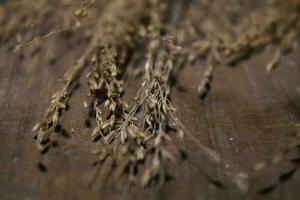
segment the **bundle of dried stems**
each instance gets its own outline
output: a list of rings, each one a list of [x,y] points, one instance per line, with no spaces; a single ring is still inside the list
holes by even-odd
[[[70,96],[84,71],[87,70],[88,94],[83,104],[94,113],[96,124],[92,132],[92,138],[99,144],[99,148],[92,152],[99,156],[95,163],[100,169],[103,164],[112,165],[112,176],[118,179],[122,177],[133,183],[138,182],[145,186],[155,181],[163,181],[166,176],[165,164],[175,159],[166,146],[172,141],[172,133],[177,133],[180,139],[184,136],[183,132],[188,132],[177,118],[169,97],[171,91],[170,80],[172,73],[178,66],[193,62],[199,59],[206,59],[206,69],[198,88],[199,98],[203,98],[208,94],[212,82],[215,67],[234,65],[267,47],[272,47],[276,53],[267,65],[266,70],[271,71],[278,65],[281,55],[295,48],[298,41],[300,26],[300,0],[270,0],[264,8],[255,10],[247,17],[243,16],[243,7],[238,0],[223,1],[149,0],[142,0],[138,3],[134,0],[96,1],[92,0],[82,2],[75,12],[71,3],[61,1],[75,14],[69,16],[69,21],[43,36],[47,37],[54,33],[68,30],[76,33],[76,27],[82,26],[86,29],[92,30],[90,41],[84,53],[68,70],[63,77],[63,86],[52,97],[44,118],[34,126],[33,130],[36,134],[38,149],[43,150],[49,146],[51,141],[51,136],[58,125],[63,112],[67,107]],[[55,6],[47,1],[42,1],[38,4],[21,4],[17,1],[5,2],[0,3],[0,11],[5,10],[0,16],[0,25],[5,28],[0,30],[0,41],[4,42],[10,39],[11,35],[15,35],[21,46],[31,44],[43,37],[31,35],[33,39],[28,42],[22,43],[22,36],[27,26],[39,26],[47,16],[55,11]],[[129,105],[123,100],[124,86],[124,73],[133,54],[142,51],[141,62],[145,64],[143,69],[144,75],[142,83],[135,97]],[[13,10],[19,13],[10,21],[6,21]],[[93,22],[83,21],[92,12]],[[28,13],[28,5],[33,12]],[[22,27],[17,25],[21,23],[26,25]],[[241,20],[235,19],[238,14]]]

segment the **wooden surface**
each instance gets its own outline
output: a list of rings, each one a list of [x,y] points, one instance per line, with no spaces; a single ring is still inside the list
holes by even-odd
[[[196,87],[202,75],[201,70],[204,64],[199,62],[192,66],[187,66],[179,73],[178,82],[172,89],[172,102],[178,110],[178,116],[187,128],[188,133],[184,141],[176,141],[176,144],[187,150],[187,159],[173,164],[167,168],[174,177],[164,185],[145,189],[123,185],[119,189],[113,184],[97,183],[89,189],[88,184],[95,171],[92,165],[95,157],[89,153],[95,145],[90,139],[91,130],[85,127],[85,120],[88,114],[81,104],[85,96],[86,87],[83,80],[70,102],[70,109],[62,118],[63,127],[74,129],[74,133],[69,139],[57,133],[58,147],[51,149],[42,159],[36,148],[31,128],[42,116],[52,94],[60,85],[57,81],[63,73],[84,50],[85,43],[76,40],[68,41],[61,35],[45,40],[38,53],[34,53],[36,46],[29,47],[22,51],[22,55],[12,53],[5,45],[0,47],[0,187],[0,200],[79,199],[221,199],[297,199],[300,195],[300,172],[296,161],[292,164],[289,160],[299,157],[299,151],[295,148],[289,151],[285,158],[276,165],[270,164],[271,160],[297,141],[297,129],[294,124],[300,123],[300,59],[298,51],[284,57],[278,69],[271,75],[266,74],[264,66],[272,54],[267,51],[234,68],[218,68],[210,95],[202,102],[197,98]],[[211,148],[221,156],[221,163],[217,164],[210,160],[202,150],[201,145]],[[136,80],[127,83],[127,100],[132,97],[137,88]],[[268,167],[259,173],[254,170],[255,163],[268,160]],[[44,172],[38,169],[37,163],[42,160],[46,167]]]

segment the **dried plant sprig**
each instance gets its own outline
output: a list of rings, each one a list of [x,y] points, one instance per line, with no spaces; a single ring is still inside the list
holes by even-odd
[[[1,25],[0,34],[0,42],[6,42],[11,40],[15,43],[20,43],[29,37],[30,37],[41,30],[36,28],[41,26],[42,22],[44,22],[47,16],[53,9],[53,4],[49,3],[48,5],[46,1],[30,1],[26,3],[22,1],[13,0],[11,1],[0,1],[0,27]]]
[[[171,38],[161,38],[160,33],[163,21],[164,5],[161,1],[151,1],[152,12],[150,14],[151,23],[148,28],[148,33],[150,41],[146,65],[145,66],[145,78],[133,104],[129,107],[128,112],[123,108],[123,115],[117,126],[111,128],[102,135],[101,144],[104,145],[97,153],[99,154],[99,159],[97,163],[100,164],[109,160],[115,164],[114,177],[119,178],[127,174],[130,182],[134,183],[140,180],[146,187],[154,178],[165,179],[164,164],[167,160],[173,160],[173,156],[166,150],[165,142],[171,139],[167,133],[168,127],[171,127],[183,136],[183,131],[179,125],[180,124],[174,114],[174,109],[169,101],[170,88],[168,84],[170,73],[173,67],[174,58],[181,49],[172,43]],[[137,172],[139,168],[144,168],[144,172]]]
[[[183,34],[193,35],[194,38],[201,37],[201,39],[192,40],[192,42],[185,45],[185,53],[189,59],[190,63],[199,58],[211,59],[215,66],[221,65],[225,66],[234,65],[263,48],[267,46],[272,45],[279,49],[273,58],[267,64],[268,71],[276,67],[280,60],[281,55],[289,50],[291,50],[296,42],[300,32],[299,27],[300,15],[298,11],[299,5],[298,1],[291,0],[284,2],[275,0],[271,0],[267,7],[262,11],[256,12],[249,17],[236,24],[233,24],[229,22],[223,23],[224,19],[230,18],[230,13],[225,14],[221,20],[221,23],[210,18],[201,18],[203,22],[200,26],[195,25],[193,22],[189,21],[185,24],[189,27],[184,26],[185,33]],[[199,95],[202,96],[203,91],[206,91],[205,86],[209,82],[205,75],[200,84]],[[218,4],[207,5],[220,12],[219,8],[222,5],[219,1]],[[192,12],[192,16],[200,15],[200,17],[204,17],[201,12],[195,11],[197,14]],[[192,18],[189,14],[187,20]],[[238,3],[233,1],[234,5]],[[185,37],[189,37],[186,35],[182,36]],[[225,28],[219,28],[225,26]]]
[[[209,64],[206,69],[204,73],[204,76],[199,85],[197,90],[199,95],[200,99],[204,99],[206,97],[210,90],[212,81],[213,81],[213,72],[214,68],[212,64]]]
[[[174,56],[182,49],[174,45],[171,40],[167,40],[169,47],[159,47],[157,41],[153,41],[152,46],[153,49],[150,48],[150,52],[154,52],[149,54],[147,63],[145,67],[146,69],[146,78],[143,83],[145,86],[145,96],[141,99],[145,99],[142,104],[142,112],[146,113],[145,119],[143,122],[143,126],[146,131],[150,133],[148,141],[146,143],[149,149],[153,149],[153,151],[148,153],[145,164],[146,168],[143,177],[142,183],[145,185],[149,184],[153,179],[158,178],[163,181],[165,177],[165,162],[174,160],[173,156],[166,148],[166,142],[172,140],[167,132],[168,127],[172,127],[183,138],[183,132],[182,128],[178,122],[177,118],[174,118],[175,115],[173,114],[175,110],[169,101],[170,87],[168,82],[169,80],[170,73],[173,67]]]
[[[266,66],[266,71],[268,72],[272,72],[278,65],[280,61],[281,53],[281,51],[280,50],[276,50],[276,51],[273,58],[270,60]]]
[[[54,94],[51,98],[50,104],[46,111],[44,118],[38,123],[33,127],[32,131],[36,133],[37,141],[37,145],[40,150],[42,150],[46,147],[48,142],[50,141],[50,137],[54,130],[54,129],[58,124],[61,113],[67,108],[67,103],[69,99],[71,93],[73,92],[77,82],[76,80],[78,79],[85,65],[86,59],[88,57],[89,53],[82,56],[64,75],[62,81],[64,84],[62,88],[56,92]]]
[[[113,159],[117,166],[115,177],[119,177],[124,174],[126,169],[130,169],[128,173],[130,181],[135,182],[140,180],[144,186],[148,185],[153,179],[158,178],[162,181],[165,177],[164,168],[164,163],[168,160],[174,160],[173,157],[166,148],[165,143],[171,139],[167,131],[170,126],[179,133],[182,138],[183,132],[174,113],[175,110],[168,100],[170,91],[168,83],[170,72],[173,66],[175,51],[177,54],[180,48],[175,46],[163,47],[164,50],[157,51],[160,47],[161,40],[157,40],[151,42],[151,54],[147,60],[145,67],[146,73],[142,86],[135,99],[135,103],[131,105],[129,111],[124,113],[124,121],[117,126],[118,128],[104,135],[103,140],[104,147],[99,153],[99,159],[98,164],[102,163],[107,159]],[[141,162],[145,162],[143,175],[137,174],[136,170],[141,166]],[[172,47],[172,53],[170,51]],[[110,156],[107,154],[113,154]]]
[[[97,125],[92,133],[93,137],[97,137],[99,135],[103,135],[103,132],[111,132],[114,128],[116,122],[122,118],[122,114],[127,107],[127,105],[121,98],[123,91],[123,81],[119,79],[120,68],[128,58],[130,50],[137,45],[139,40],[143,37],[142,31],[144,26],[141,22],[141,18],[146,14],[143,11],[145,2],[139,5],[132,6],[133,1],[120,1],[114,5],[120,8],[118,15],[112,17],[109,11],[105,17],[109,20],[98,27],[106,28],[99,30],[98,34],[102,35],[99,41],[99,45],[96,53],[92,59],[94,64],[92,71],[88,74],[89,84],[89,94],[93,99],[93,108],[96,115],[96,119]],[[100,112],[100,105],[104,102],[104,107],[108,107],[107,112],[110,118],[104,121]],[[104,98],[100,99],[96,94],[100,92],[104,93]]]
[[[214,65],[212,58],[213,53],[211,53],[210,52],[209,57],[207,61],[207,65],[206,68],[204,72],[204,76],[201,81],[197,89],[199,96],[200,99],[204,99],[207,95],[209,92],[211,88],[212,80],[213,82]]]
[[[77,6],[75,11],[72,10],[72,4],[67,7],[69,8],[65,11],[66,15],[64,18],[63,23],[52,29],[46,33],[34,35],[27,41],[22,41],[21,36],[18,32],[18,38],[17,43],[14,48],[15,53],[16,52],[20,51],[21,48],[35,44],[47,38],[49,38],[62,32],[71,31],[69,32],[74,31],[80,27],[81,27],[82,23],[82,22],[90,13],[90,11],[93,6],[95,2],[94,0],[87,0],[83,2],[82,1],[82,5],[80,5],[78,9]],[[55,9],[55,8],[51,6],[48,11],[49,13]],[[43,5],[43,3],[39,8],[39,10],[43,10],[41,9]],[[38,17],[36,18],[42,18],[40,21],[41,23],[43,18],[42,17]],[[41,1],[45,3],[47,1]],[[34,26],[32,22],[31,26]],[[27,13],[25,14],[28,14],[28,10]]]
[[[97,125],[94,130],[92,136],[96,137],[100,135],[103,136],[103,132],[108,132],[114,129],[116,121],[122,118],[122,114],[127,107],[127,104],[123,101],[121,97],[123,93],[123,82],[117,78],[118,72],[116,58],[117,53],[115,48],[103,47],[105,48],[100,50],[96,56],[96,67],[88,75],[89,80],[90,96],[92,96],[94,100],[93,103],[93,108],[96,115],[96,119]],[[101,118],[102,113],[100,109],[100,104],[104,102],[104,107],[108,108],[109,118],[104,122],[102,116]],[[96,95],[104,91],[105,96],[101,99]]]
[[[129,36],[132,32],[136,31],[134,24],[138,22],[140,16],[142,16],[144,4],[134,5],[132,1],[125,2],[121,0],[118,0],[111,4],[103,15],[102,21],[101,19],[97,25],[96,31],[91,41],[82,57],[77,61],[75,65],[70,68],[65,74],[63,80],[64,84],[63,87],[54,94],[50,102],[50,104],[47,110],[44,118],[39,123],[34,126],[33,130],[37,135],[37,142],[39,149],[43,149],[50,139],[50,137],[53,132],[54,128],[58,123],[60,114],[65,108],[71,92],[73,91],[75,83],[81,75],[87,61],[90,60],[91,55],[99,49],[104,50],[100,48],[105,42],[109,44],[122,46],[124,45],[129,47],[133,40],[133,37],[124,37],[124,35]],[[113,29],[122,23],[121,19],[128,19],[128,23],[122,27],[118,27],[121,29],[117,30]],[[113,15],[113,13],[117,10],[121,11]],[[128,9],[131,5],[131,12],[128,12]]]
[[[257,49],[263,48],[267,45],[274,43],[277,43],[280,47],[285,44],[289,46],[292,45],[295,40],[297,33],[297,28],[294,27],[299,25],[299,12],[297,12],[297,7],[299,7],[299,2],[292,0],[284,3],[279,1],[273,1],[267,8],[265,12],[266,16],[262,22],[258,20],[258,14],[254,16],[255,23],[247,21],[236,29],[235,33],[230,36],[230,34],[225,34],[221,32],[217,35],[215,45],[223,63],[226,64],[233,64]],[[292,37],[292,38],[289,44],[285,43],[287,37]]]

